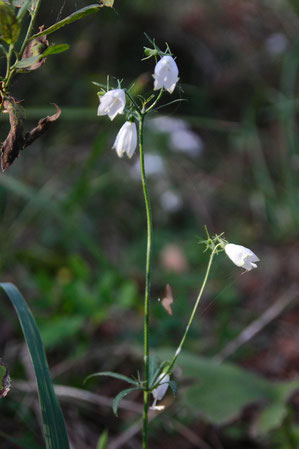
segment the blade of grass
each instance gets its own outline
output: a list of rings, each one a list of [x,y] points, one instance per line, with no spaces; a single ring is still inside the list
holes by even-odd
[[[49,371],[48,365],[44,348],[39,331],[34,318],[25,300],[19,290],[12,283],[0,283],[0,286],[4,291],[10,300],[16,311],[25,339],[34,368],[38,388],[39,398],[43,421],[45,442],[47,449],[69,449],[69,445],[63,415],[57,398],[55,394]]]

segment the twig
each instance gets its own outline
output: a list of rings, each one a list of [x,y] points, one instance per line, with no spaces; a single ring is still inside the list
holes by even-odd
[[[243,345],[249,341],[265,328],[268,324],[278,317],[287,307],[290,304],[298,297],[298,287],[294,285],[291,289],[284,294],[271,306],[259,317],[246,327],[243,330],[239,335],[225,346],[214,358],[219,364],[229,357],[235,352]]]

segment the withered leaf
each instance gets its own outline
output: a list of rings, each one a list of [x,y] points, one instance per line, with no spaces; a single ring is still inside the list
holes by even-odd
[[[47,131],[50,126],[54,122],[60,117],[61,113],[61,109],[54,103],[52,104],[56,107],[57,111],[56,113],[50,116],[48,116],[39,120],[38,125],[29,132],[28,131],[25,135],[25,147],[29,146],[31,144],[38,138]]]
[[[4,101],[4,109],[8,112],[11,128],[9,133],[1,148],[1,166],[3,172],[10,167],[19,154],[19,152],[30,145],[38,138],[47,131],[51,124],[57,120],[61,113],[61,109],[55,104],[57,112],[51,116],[48,116],[39,120],[37,126],[30,131],[24,134],[24,120],[21,108],[16,101],[16,100],[11,97],[7,97]]]
[[[22,60],[29,60],[29,58],[38,58],[38,56],[42,55],[49,46],[49,43],[45,35],[43,35],[29,42],[29,43],[25,48],[22,58]],[[35,60],[32,64],[18,71],[26,72],[35,70],[45,63],[47,57],[43,57],[43,58]],[[43,24],[39,29],[39,33],[43,31],[45,27]]]
[[[6,396],[10,390],[10,387],[11,383],[9,374],[7,366],[0,360],[0,398],[2,398]]]
[[[3,104],[5,110],[9,115],[10,127],[10,131],[6,139],[1,147],[1,163],[2,171],[5,171],[13,162],[18,156],[20,150],[24,148],[25,142],[23,125],[24,119],[21,108],[18,104],[13,97],[5,97]]]
[[[162,300],[162,305],[169,315],[172,315],[172,310],[171,305],[174,301],[171,287],[168,283],[166,286],[165,292],[165,296]]]

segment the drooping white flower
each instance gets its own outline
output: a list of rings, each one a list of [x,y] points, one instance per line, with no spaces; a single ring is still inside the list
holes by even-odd
[[[137,145],[137,131],[135,122],[126,121],[119,131],[115,140],[113,147],[116,151],[119,157],[122,157],[125,152],[130,159],[133,155]]]
[[[260,260],[250,249],[240,245],[230,243],[225,245],[225,251],[227,255],[232,261],[236,265],[243,268],[247,271],[253,270],[252,269],[257,267],[256,263]]]
[[[158,383],[161,379],[161,383],[152,392],[154,399],[154,401],[151,407],[154,410],[159,408],[156,405],[157,401],[158,401],[162,400],[168,388],[168,383],[170,379],[169,375],[164,373],[161,373],[158,378],[157,381]]]
[[[113,120],[117,114],[123,113],[125,106],[126,102],[126,98],[124,90],[120,89],[115,89],[109,91],[100,97],[100,104],[98,108],[97,115],[101,116],[104,115],[108,115],[111,120]]]
[[[154,72],[154,90],[162,89],[160,88],[164,87],[170,94],[174,91],[176,84],[179,80],[178,75],[178,68],[176,63],[172,57],[168,55],[164,55],[158,62],[155,67]]]

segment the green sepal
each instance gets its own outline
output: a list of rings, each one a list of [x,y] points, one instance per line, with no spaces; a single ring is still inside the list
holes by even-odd
[[[168,384],[171,389],[174,396],[175,398],[177,393],[178,387],[178,386],[176,382],[174,381],[169,381]],[[163,384],[163,381],[162,382]]]

